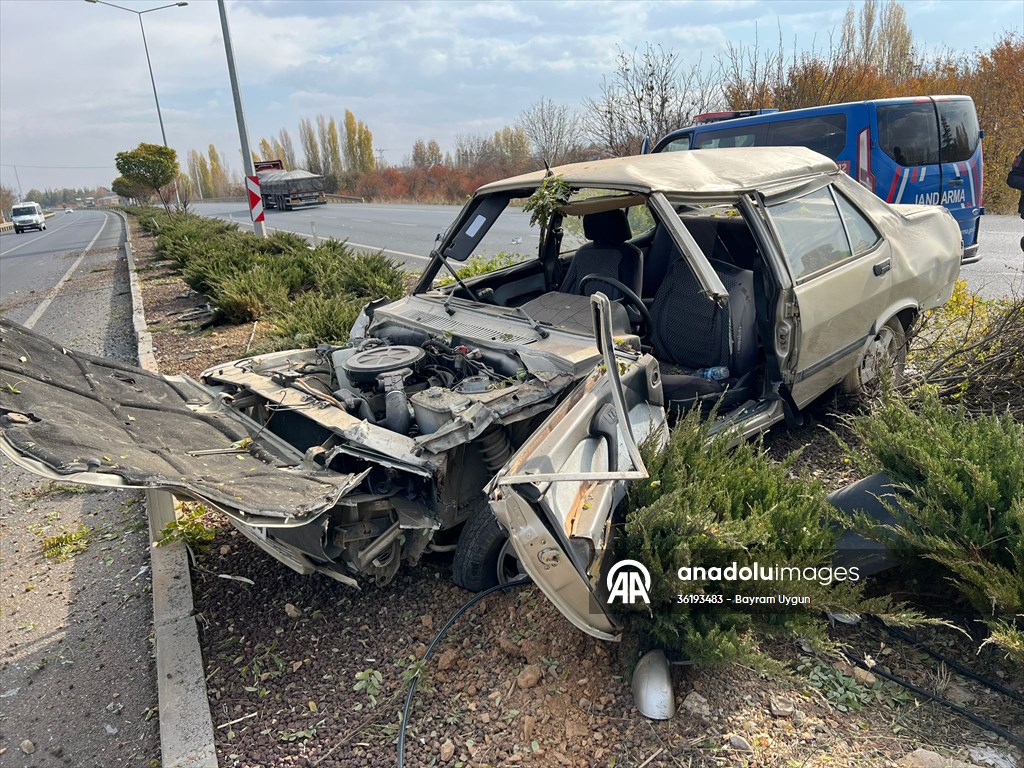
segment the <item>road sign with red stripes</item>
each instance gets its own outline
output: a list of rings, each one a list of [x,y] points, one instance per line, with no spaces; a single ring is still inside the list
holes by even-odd
[[[260,185],[258,176],[246,176],[246,186],[248,195],[250,211],[253,222],[261,222],[265,221],[263,199],[260,190]]]

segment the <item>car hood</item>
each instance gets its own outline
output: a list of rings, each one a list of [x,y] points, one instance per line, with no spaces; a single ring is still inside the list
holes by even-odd
[[[0,450],[20,465],[45,476],[94,485],[170,489],[211,504],[233,516],[254,523],[269,521],[276,525],[299,524],[334,506],[361,479],[360,475],[338,473],[305,463],[301,454],[229,406],[224,399],[185,377],[163,377],[135,367],[68,350],[13,322],[0,318]]]

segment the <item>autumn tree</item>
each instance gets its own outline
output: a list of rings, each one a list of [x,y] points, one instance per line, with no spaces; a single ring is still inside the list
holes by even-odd
[[[328,191],[336,192],[342,175],[344,171],[339,135],[336,123],[333,117],[329,118],[320,113],[316,118],[318,139],[320,146],[320,155],[323,168],[322,173],[325,178]]]
[[[192,189],[200,199],[213,196],[210,170],[206,157],[193,148],[188,154],[187,161],[188,174],[191,180]]]
[[[227,171],[215,146],[211,143],[208,148],[208,157],[209,167],[211,196],[218,197],[222,197],[227,195],[229,190],[230,184]]]
[[[152,190],[148,189],[142,184],[129,182],[124,176],[118,176],[111,184],[111,188],[113,192],[123,198],[136,201],[139,204],[147,204],[151,198],[152,194]]]
[[[411,158],[411,164],[413,167],[422,168],[443,164],[444,160],[438,141],[431,139],[425,143],[422,139],[417,139],[413,147]]]
[[[280,156],[286,168],[293,169],[297,168],[295,149],[290,135],[286,129],[282,128],[279,132],[278,141],[278,145],[282,151]]]
[[[323,165],[320,151],[320,147],[312,121],[308,118],[302,118],[299,122],[299,137],[305,158],[304,163],[305,169],[312,173],[323,174]]]
[[[551,99],[543,98],[519,114],[518,124],[529,140],[533,154],[550,165],[559,165],[581,159],[585,133],[582,120],[577,112],[568,106],[555,104]]]
[[[840,29],[829,30],[827,46],[787,56],[780,29],[778,48],[762,50],[757,35],[752,45],[728,44],[724,59],[720,61],[726,103],[733,109],[754,109],[767,108],[790,109],[899,95],[903,84],[922,67],[907,23],[905,10],[899,2],[888,2],[884,6],[876,0],[865,0],[857,6],[849,6]]]
[[[4,217],[10,212],[14,204],[17,200],[16,191],[5,186],[0,185],[0,221],[6,220]]]
[[[584,125],[593,141],[610,155],[621,156],[639,153],[644,138],[649,137],[653,141],[674,129],[690,124],[694,115],[716,108],[721,102],[721,93],[717,77],[713,71],[703,69],[700,62],[683,70],[677,52],[648,44],[644,50],[618,51],[616,71],[610,76],[603,77],[600,97],[586,99]]]
[[[170,213],[170,200],[174,181],[180,171],[175,150],[160,145],[141,143],[135,149],[116,153],[115,166],[127,184],[133,186],[137,185],[158,195],[167,212]]]
[[[345,137],[344,152],[346,168],[350,176],[355,178],[375,168],[375,159],[373,153],[372,134],[368,128],[362,121],[358,121],[350,110],[345,110]]]

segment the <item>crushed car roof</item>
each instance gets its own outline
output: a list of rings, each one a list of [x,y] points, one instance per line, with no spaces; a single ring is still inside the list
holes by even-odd
[[[633,189],[645,192],[677,192],[701,194],[715,194],[743,192],[806,176],[837,172],[837,165],[825,156],[803,147],[752,147],[711,149],[623,157],[564,165],[552,168],[551,173],[559,176],[573,186]],[[484,185],[477,191],[484,194],[505,190],[534,187],[541,183],[548,171],[537,171]]]

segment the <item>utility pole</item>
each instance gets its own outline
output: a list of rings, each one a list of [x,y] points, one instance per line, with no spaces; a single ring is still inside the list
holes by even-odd
[[[237,77],[224,0],[218,0],[218,5],[225,47],[228,68],[240,138],[243,161],[244,175],[250,176],[256,175],[250,148],[242,103]],[[254,232],[257,236],[262,238],[266,236],[264,222],[253,222]]]

